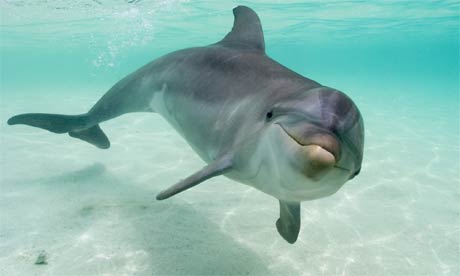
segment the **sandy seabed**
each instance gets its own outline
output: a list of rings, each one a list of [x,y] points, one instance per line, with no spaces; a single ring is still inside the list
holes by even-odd
[[[165,201],[155,201],[155,194],[205,165],[179,135],[158,115],[145,113],[129,114],[101,124],[112,144],[110,150],[100,150],[76,139],[25,126],[8,126],[5,121],[12,115],[27,112],[75,114],[85,112],[100,96],[80,93],[37,93],[33,95],[17,93],[2,94],[0,110],[0,182],[0,275],[460,275],[459,134],[451,113],[434,106],[423,115],[402,99],[392,99],[392,109],[375,109],[371,100],[360,99],[366,126],[365,158],[361,174],[331,197],[302,203],[302,229],[296,244],[289,245],[277,233],[275,224],[278,214],[278,201],[256,190],[221,177],[211,179],[207,183]],[[47,264],[35,265],[39,252],[45,252]]]

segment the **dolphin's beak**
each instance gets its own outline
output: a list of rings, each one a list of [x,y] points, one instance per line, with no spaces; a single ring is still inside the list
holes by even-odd
[[[303,146],[301,152],[304,157],[305,163],[302,167],[303,167],[303,173],[308,177],[312,179],[319,179],[334,167],[336,163],[336,158],[332,153],[318,145],[310,144],[312,145]]]
[[[313,129],[307,125],[306,127],[302,125],[295,127],[286,127],[280,124],[279,124],[286,134],[298,144],[300,148],[296,153],[296,159],[303,174],[307,177],[313,180],[320,180],[324,175],[335,167],[340,158],[340,145],[336,138],[331,134]]]

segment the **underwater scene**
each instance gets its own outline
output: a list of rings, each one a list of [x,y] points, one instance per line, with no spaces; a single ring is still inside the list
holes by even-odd
[[[0,275],[305,275],[460,275],[460,2],[455,0],[425,1],[312,1],[96,0],[1,0],[0,9]],[[327,122],[334,126],[334,135],[313,126]],[[308,112],[316,112],[321,122],[314,121]],[[66,114],[62,115],[16,115],[26,113]],[[302,162],[302,171],[287,160]],[[305,181],[305,188],[292,185]]]

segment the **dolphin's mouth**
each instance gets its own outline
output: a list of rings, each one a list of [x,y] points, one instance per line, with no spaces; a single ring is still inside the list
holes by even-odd
[[[283,131],[292,139],[298,144],[303,147],[308,146],[315,145],[320,147],[334,156],[337,163],[340,158],[340,147],[338,142],[336,138],[331,135],[324,133],[320,133],[306,137],[296,137],[296,135],[291,134],[287,129],[277,122],[276,124],[280,126]]]
[[[275,123],[294,141],[301,147],[304,154],[307,154],[312,162],[309,166],[310,169],[307,175],[314,176],[328,170],[328,168],[334,168],[342,171],[346,173],[351,173],[350,169],[343,167],[339,165],[340,153],[340,147],[338,141],[334,136],[327,133],[321,132],[304,137],[300,135],[297,137],[291,133],[279,123]]]
[[[336,165],[333,167],[344,171],[348,173],[352,170]]]

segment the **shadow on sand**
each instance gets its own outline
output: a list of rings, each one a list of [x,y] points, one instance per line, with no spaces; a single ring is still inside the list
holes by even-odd
[[[75,246],[75,241],[89,229],[97,229],[94,239],[89,247],[100,249],[92,250],[79,243],[83,255],[77,249],[60,260],[79,258],[81,265],[69,267],[63,263],[55,263],[53,273],[69,274],[90,273],[124,273],[135,272],[139,275],[270,275],[266,263],[256,253],[222,232],[217,224],[204,216],[199,207],[176,198],[166,201],[156,201],[154,192],[142,188],[129,180],[121,179],[106,169],[104,165],[97,163],[78,170],[35,181],[53,191],[54,196],[69,195],[79,198],[78,202],[72,205],[72,210],[66,210],[66,206],[61,207],[64,211],[55,215],[68,216],[63,221],[79,221],[71,232],[74,237],[69,237],[69,233],[55,234],[59,236],[68,236],[70,246]],[[98,260],[100,264],[94,266],[96,271],[91,271],[91,262],[94,262],[94,256],[101,253],[101,247],[113,252]],[[104,262],[109,262],[106,272],[104,270]]]

